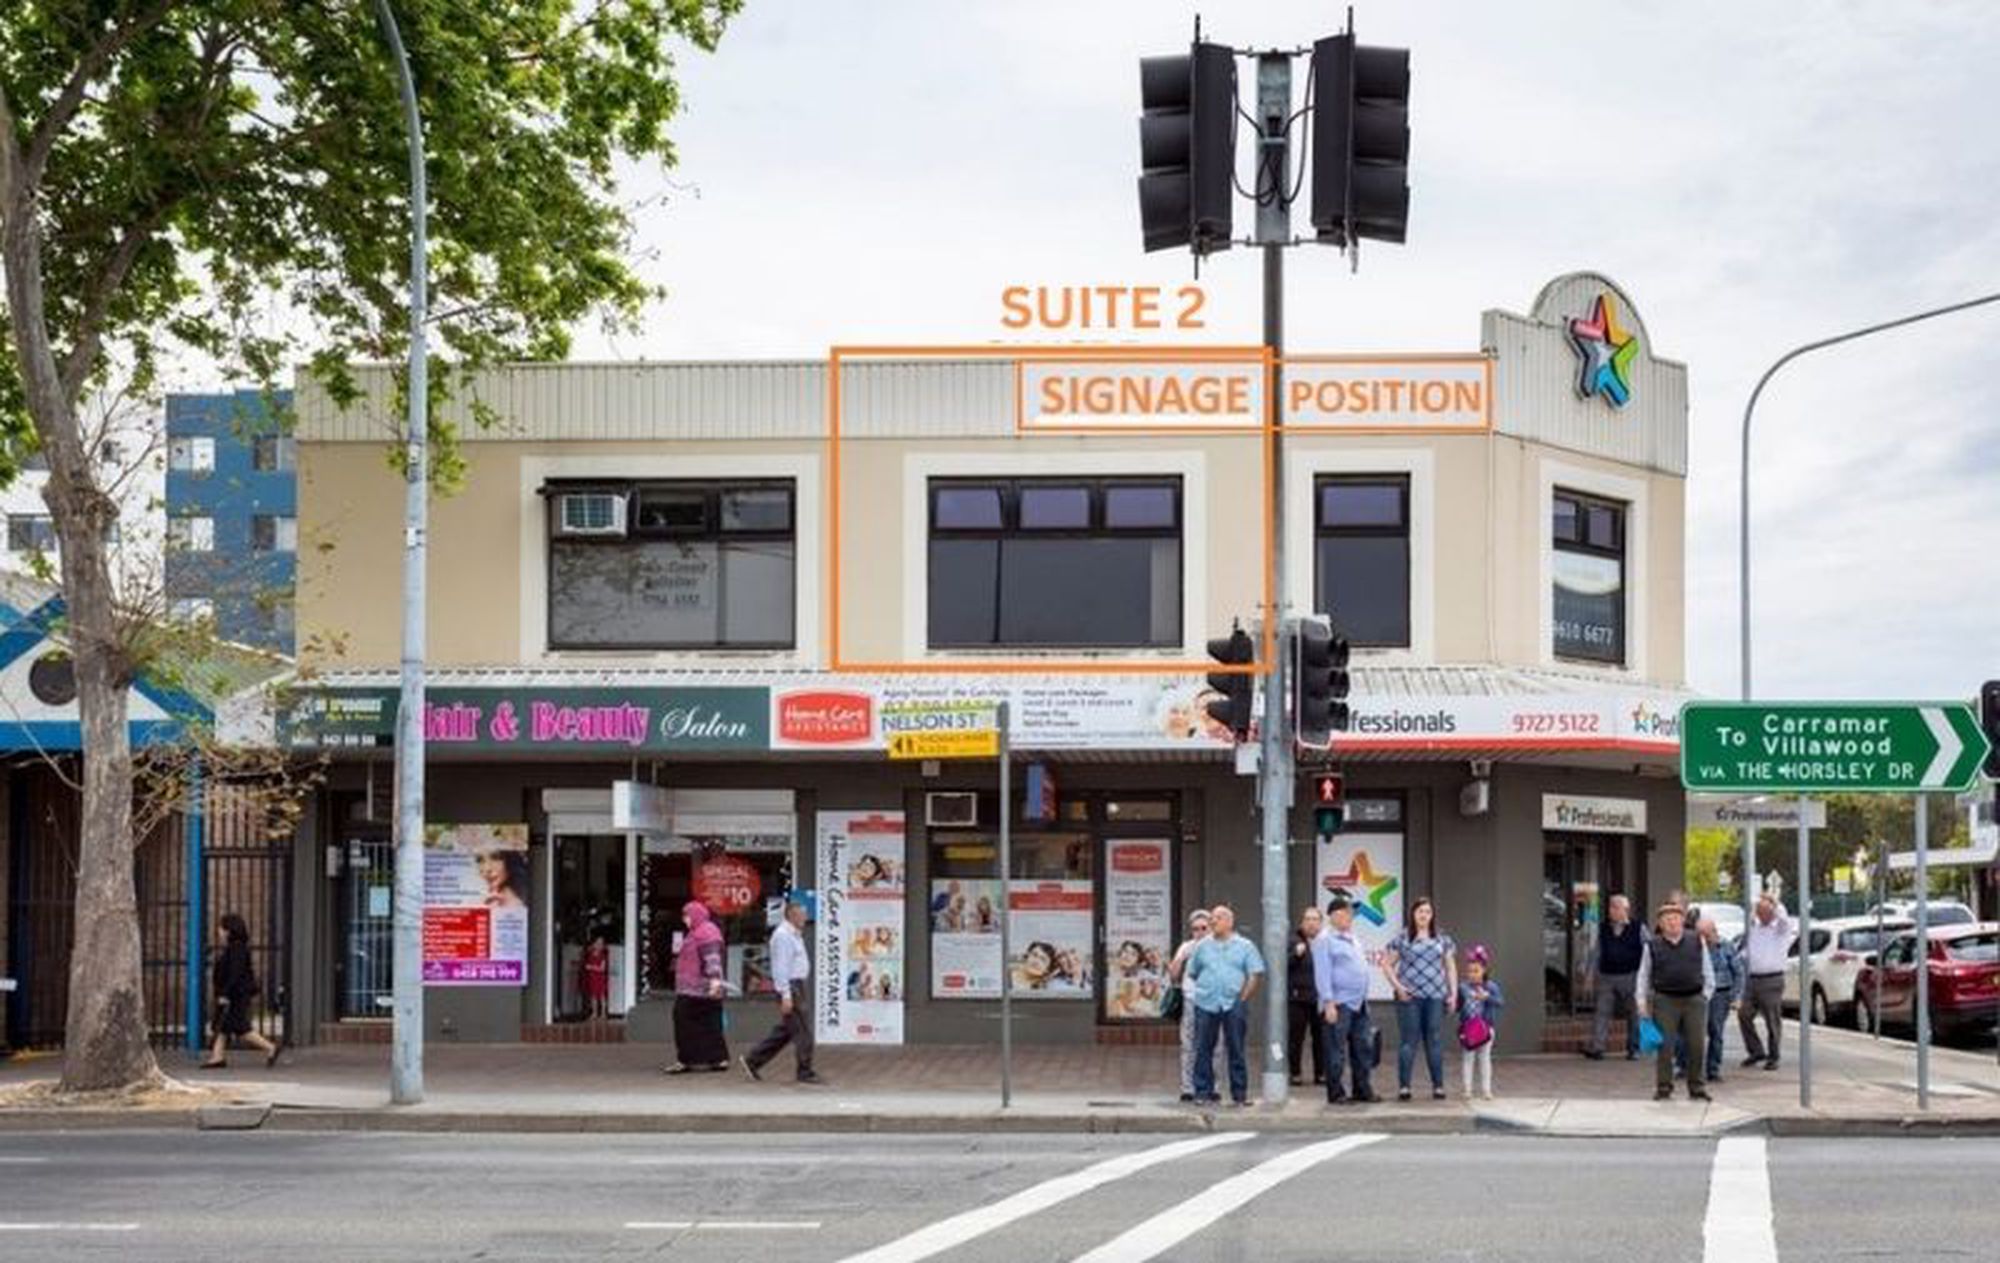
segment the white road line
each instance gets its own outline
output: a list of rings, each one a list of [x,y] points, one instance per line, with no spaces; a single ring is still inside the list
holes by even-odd
[[[992,1204],[939,1221],[895,1241],[845,1259],[842,1263],[913,1263],[937,1255],[1019,1219],[1047,1209],[1103,1185],[1147,1169],[1218,1146],[1252,1139],[1253,1132],[1215,1134],[1176,1142],[1113,1158],[1030,1187]]]
[[[34,1156],[0,1155],[0,1165],[12,1165],[45,1164],[50,1160],[45,1156]]]
[[[57,1222],[0,1222],[0,1232],[56,1232],[63,1233],[86,1232],[123,1232],[136,1231],[140,1225],[134,1222],[117,1223]]]
[[[762,1222],[758,1221],[631,1221],[624,1224],[625,1229],[635,1231],[814,1231],[820,1229],[821,1221]]]
[[[1328,1159],[1386,1138],[1383,1134],[1367,1133],[1350,1135],[1293,1150],[1221,1182],[1080,1257],[1074,1263],[1142,1263],[1157,1256],[1279,1184]]]
[[[1775,1242],[1766,1140],[1760,1137],[1725,1137],[1718,1142],[1713,1161],[1708,1202],[1703,1231],[1705,1263],[1776,1263],[1778,1256]]]

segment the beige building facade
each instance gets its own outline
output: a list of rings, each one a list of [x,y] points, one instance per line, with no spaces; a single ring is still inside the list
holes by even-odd
[[[524,824],[525,959],[504,985],[462,985],[436,970],[432,1025],[457,1038],[528,1039],[580,1020],[609,1038],[657,1035],[681,902],[724,889],[739,986],[754,994],[769,898],[794,889],[837,902],[852,873],[827,868],[827,854],[892,831],[894,911],[823,935],[822,1034],[855,1041],[984,1039],[999,970],[1049,1002],[1026,1007],[1029,1039],[1149,1038],[1157,968],[1186,908],[1225,899],[1256,907],[1253,786],[1203,712],[1206,643],[1266,614],[1271,492],[1281,491],[1287,614],[1326,613],[1353,641],[1353,723],[1331,755],[1349,801],[1348,828],[1327,839],[1299,807],[1293,904],[1345,889],[1372,907],[1384,943],[1410,894],[1433,894],[1460,942],[1491,945],[1512,998],[1503,1047],[1558,1039],[1590,996],[1580,966],[1609,893],[1658,894],[1679,881],[1682,799],[1672,778],[1684,677],[1687,372],[1660,355],[1629,297],[1604,276],[1577,272],[1550,283],[1524,313],[1485,312],[1478,346],[1459,353],[1286,365],[1287,379],[1334,381],[1286,434],[1279,474],[1264,429],[1221,421],[1042,433],[1033,422],[1047,355],[850,353],[829,361],[516,365],[482,374],[449,409],[464,438],[463,486],[433,502],[429,539],[432,819],[441,824]],[[400,483],[386,457],[394,400],[387,370],[360,369],[361,401],[343,409],[305,379],[298,386],[299,654],[316,692],[280,729],[294,746],[333,751],[337,769],[307,831],[300,905],[319,948],[302,999],[329,1028],[379,1018],[390,701],[399,649]],[[998,872],[992,762],[888,760],[895,738],[961,702],[1010,701],[1021,774],[1015,872]],[[980,918],[979,898],[1010,908],[1035,956],[1000,962]],[[594,1023],[583,961],[600,938],[615,961],[604,1023]],[[1213,364],[1155,371],[1194,380]]]

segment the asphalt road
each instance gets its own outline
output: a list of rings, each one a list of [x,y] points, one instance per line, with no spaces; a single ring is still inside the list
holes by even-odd
[[[1154,1258],[1199,1263],[1576,1259],[1729,1263],[1839,1259],[1958,1260],[2000,1256],[2000,1201],[1991,1192],[2000,1141],[1971,1139],[1658,1141],[1477,1137],[767,1137],[404,1136],[178,1133],[0,1134],[0,1259],[244,1260],[697,1259],[705,1263],[913,1263],[930,1257],[958,1263],[1137,1263]]]

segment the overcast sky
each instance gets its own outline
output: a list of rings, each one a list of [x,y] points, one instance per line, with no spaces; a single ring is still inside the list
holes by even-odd
[[[1413,68],[1410,243],[1368,249],[1356,276],[1329,250],[1291,252],[1288,342],[1319,350],[1476,350],[1481,309],[1525,310],[1541,284],[1564,270],[1600,269],[1632,293],[1663,355],[1689,363],[1692,401],[1688,587],[1689,677],[1699,691],[1735,693],[1737,428],[1748,389],[1770,360],[1801,341],[2000,287],[1999,23],[1991,1],[1791,4],[1378,1],[1357,6],[1362,42],[1409,46]],[[1190,275],[1186,253],[1142,254],[1135,201],[1137,57],[1184,48],[1196,9],[1180,2],[751,0],[714,57],[686,56],[677,172],[633,174],[648,276],[671,290],[640,337],[584,334],[578,354],[601,357],[819,356],[834,341],[982,341],[1000,338],[999,290],[1010,284],[1180,283]],[[1760,404],[1754,466],[1758,694],[1768,696],[1965,696],[2000,669],[2000,415],[1993,388],[1999,306],[1813,356],[1785,372]],[[1306,44],[1339,24],[1339,5],[1233,1],[1202,10],[1208,34],[1231,44]],[[1206,268],[1215,341],[1256,340],[1258,267],[1241,251]]]

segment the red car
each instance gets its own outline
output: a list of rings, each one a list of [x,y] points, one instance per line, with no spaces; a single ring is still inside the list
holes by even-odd
[[[2000,1017],[2000,924],[1990,922],[1930,928],[1928,957],[1930,1022],[1934,1035],[1991,1029]],[[1857,1025],[1864,1030],[1872,1028],[1880,973],[1880,1007],[1884,1026],[1915,1026],[1917,936],[1911,932],[1897,935],[1862,968],[1856,985]]]

